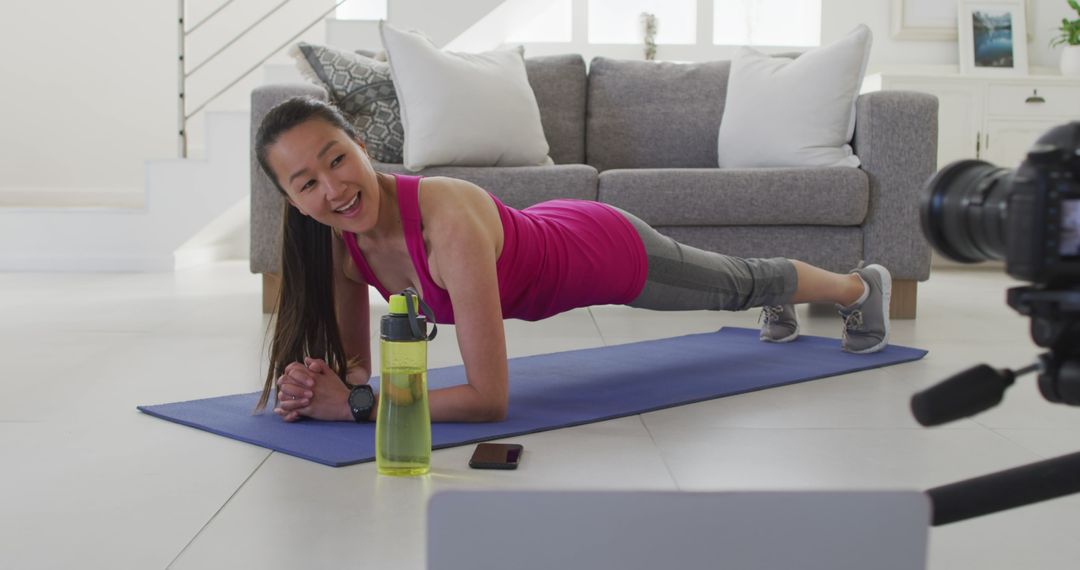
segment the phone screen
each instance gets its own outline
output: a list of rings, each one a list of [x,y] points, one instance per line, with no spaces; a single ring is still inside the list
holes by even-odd
[[[517,469],[523,450],[523,446],[519,444],[502,444],[482,443],[477,445],[469,463],[470,467],[477,469]]]

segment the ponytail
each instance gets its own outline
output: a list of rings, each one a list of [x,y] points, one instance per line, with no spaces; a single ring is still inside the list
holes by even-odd
[[[347,371],[347,364],[336,318],[334,290],[332,243],[333,235],[330,228],[301,213],[286,203],[284,217],[281,265],[282,277],[270,354],[270,364],[262,393],[256,408],[257,412],[264,409],[272,392],[276,394],[275,381],[291,362],[302,362],[305,356],[323,358],[344,382]]]

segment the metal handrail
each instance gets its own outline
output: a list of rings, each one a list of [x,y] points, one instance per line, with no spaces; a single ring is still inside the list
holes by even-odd
[[[348,0],[339,0],[334,7],[312,22],[267,55],[261,60],[238,77],[228,85],[219,91],[186,117],[189,118],[204,108],[211,102],[226,91],[237,84],[251,73],[255,71],[275,54],[288,46],[295,40],[315,25],[338,6]]]
[[[179,138],[178,143],[179,147],[178,154],[183,158],[187,157],[186,107],[185,96],[185,50],[186,44],[185,23],[185,0],[178,0],[178,25],[179,29],[178,38],[178,89],[179,93],[178,106],[178,132]]]
[[[243,31],[189,72],[185,71],[185,52],[187,36],[220,12],[234,0],[227,0],[210,14],[189,30],[184,30],[185,0],[178,0],[179,18],[178,17],[179,33],[178,79],[179,85],[178,114],[179,138],[179,153],[181,157],[187,158],[187,121],[219,97],[256,70],[277,53],[286,47],[333,12],[347,0],[338,0],[334,5],[312,21],[278,47],[271,51],[257,63],[206,100],[193,111],[188,114],[185,93],[186,79],[234,44],[242,37],[292,0],[284,0],[273,9]]]
[[[185,35],[189,35],[195,32],[196,30],[215,16],[235,0],[227,0],[217,8],[210,14],[191,28],[184,32]]]
[[[244,37],[248,33],[291,1],[292,0],[284,0],[277,5],[252,24],[238,34],[194,68],[187,72],[186,76],[189,77],[198,71],[223,52]]]

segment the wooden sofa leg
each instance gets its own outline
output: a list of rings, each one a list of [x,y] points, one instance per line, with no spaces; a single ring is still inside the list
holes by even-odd
[[[272,314],[276,309],[281,283],[281,277],[279,274],[267,273],[262,273],[262,312],[265,314]]]
[[[917,286],[918,282],[914,280],[893,280],[890,313],[891,319],[916,319],[917,294]]]

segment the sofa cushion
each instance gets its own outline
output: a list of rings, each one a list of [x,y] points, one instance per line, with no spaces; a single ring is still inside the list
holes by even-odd
[[[872,33],[867,26],[860,24],[847,36],[831,44],[813,49],[796,58],[773,57],[748,47],[740,48],[732,62],[725,112],[718,134],[718,163],[721,168],[788,166],[859,166],[859,159],[853,153],[850,144],[855,125],[855,105],[869,56]]]
[[[429,176],[443,176],[470,181],[493,194],[509,206],[520,209],[543,201],[561,198],[596,200],[597,171],[590,166],[578,164],[574,165],[530,166],[518,167],[478,167],[452,166],[430,167],[418,172],[409,172],[403,164],[374,163],[375,169],[384,172]]]
[[[588,82],[586,141],[586,162],[601,171],[620,168],[715,168],[717,164],[717,134],[724,109],[730,61],[719,61],[688,64],[617,60],[599,57],[591,60]]]
[[[351,53],[322,46],[299,42],[290,51],[302,74],[316,84],[327,88],[334,102],[363,135],[374,159],[389,163],[401,163],[404,137],[398,102],[385,52],[359,49]],[[556,164],[580,164],[585,162],[585,107],[587,78],[585,62],[579,54],[525,58],[525,66],[528,80],[536,98],[545,137],[549,145],[549,155]],[[383,88],[382,96],[371,98],[373,87]],[[389,87],[388,93],[383,86],[384,80]]]
[[[380,161],[401,162],[404,137],[399,105],[391,75],[390,64],[360,54],[299,42],[288,52],[293,56],[302,75],[313,82],[326,88],[332,101],[356,128],[363,139],[371,156]]]
[[[834,226],[860,225],[866,217],[869,199],[869,183],[866,173],[860,169],[837,167],[832,168],[704,169],[661,169],[611,170],[600,173],[598,194],[599,200],[631,212],[653,226],[817,225]]]
[[[413,171],[436,165],[487,166],[514,166],[551,164],[536,99],[528,81],[521,49],[499,50],[475,54],[444,51],[435,46],[430,39],[420,33],[403,31],[381,20],[379,29],[388,57],[401,106],[405,137],[403,156],[405,165]]]
[[[587,80],[585,62],[579,54],[525,58],[525,64],[529,83],[533,90],[539,109],[544,133],[549,146],[549,155],[555,164],[581,164],[585,162],[585,121]]]

